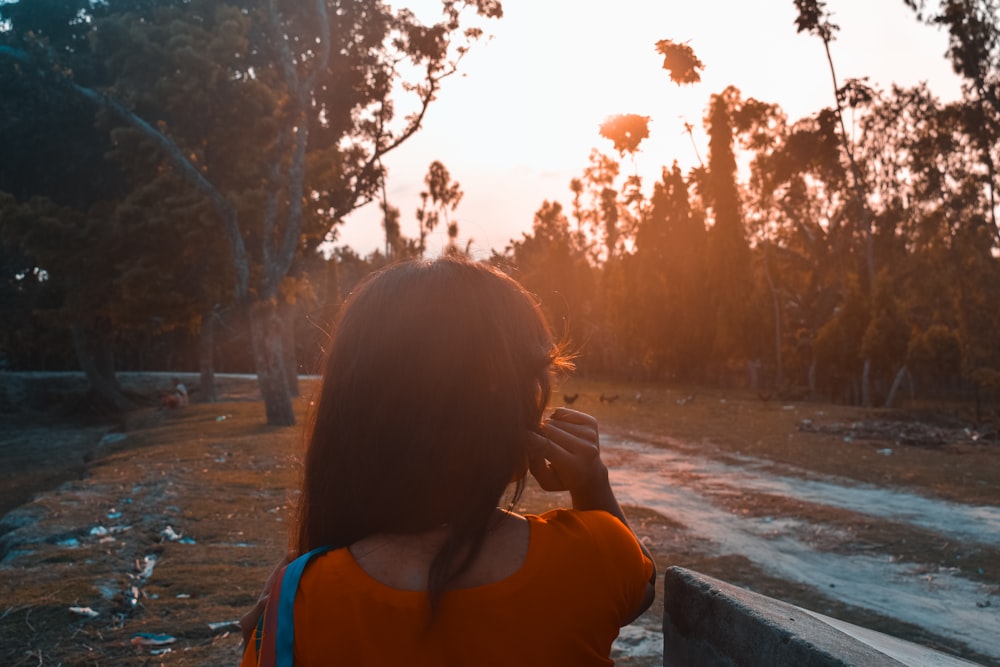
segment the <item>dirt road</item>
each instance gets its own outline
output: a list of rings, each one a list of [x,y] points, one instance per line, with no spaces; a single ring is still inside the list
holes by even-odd
[[[800,432],[796,426],[804,416],[850,421],[855,415],[826,406],[804,406],[798,411],[725,396],[678,402],[674,391],[643,388],[642,399],[605,405],[595,396],[620,391],[612,386],[577,383],[582,409],[596,414],[606,429],[603,445],[614,484],[640,537],[650,546],[661,569],[676,564],[832,616],[1000,667],[1000,498],[995,445],[902,446],[889,441],[849,442],[847,437]],[[5,518],[0,528],[0,664],[77,664],[130,665],[170,650],[170,665],[234,664],[240,641],[229,625],[253,602],[272,562],[283,552],[292,490],[296,487],[301,431],[264,427],[252,382],[233,377],[225,393],[234,402],[134,415],[110,445],[93,449],[103,433],[49,423],[8,423],[0,432],[1,483],[12,507],[41,494]],[[659,600],[638,622],[624,629],[614,652],[618,664],[641,667],[662,665],[661,604]],[[567,501],[530,487],[522,501],[530,512]],[[152,648],[136,641],[145,633],[170,634],[172,645]],[[69,476],[66,484],[46,478],[55,471]],[[95,616],[80,616],[73,608],[90,609]],[[657,437],[635,433],[670,433],[676,437]]]
[[[860,613],[854,622],[865,622],[872,614],[920,628],[949,648],[967,647],[966,656],[1000,662],[1000,512],[1000,506],[971,506],[931,498],[899,489],[875,488],[749,457],[659,437],[654,444],[648,440],[611,436],[604,446],[614,485],[622,502],[659,513],[711,556],[746,558],[765,575],[797,584],[809,590],[805,600],[816,608],[832,601]]]

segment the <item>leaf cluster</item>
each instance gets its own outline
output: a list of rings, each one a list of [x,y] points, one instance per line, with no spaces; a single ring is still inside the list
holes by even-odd
[[[655,45],[656,51],[664,57],[662,65],[663,69],[669,72],[671,80],[679,85],[696,83],[701,80],[700,71],[704,69],[704,64],[695,54],[694,50],[687,43],[682,44],[671,40],[660,40]]]
[[[638,151],[640,143],[650,135],[648,126],[650,117],[633,114],[623,114],[609,117],[601,124],[599,129],[600,135],[612,141],[620,156],[626,153],[633,154]]]

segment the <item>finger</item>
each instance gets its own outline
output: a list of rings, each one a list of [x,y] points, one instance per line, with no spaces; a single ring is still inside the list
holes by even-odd
[[[574,458],[589,458],[599,454],[599,446],[596,438],[591,434],[578,435],[557,424],[548,423],[542,426],[541,434],[548,439],[554,448],[559,449],[568,456]],[[545,457],[552,461],[556,461],[548,452]]]
[[[531,433],[528,450],[529,458],[529,466],[533,463],[537,465],[541,462],[547,462],[552,461],[554,456],[565,454],[565,450],[557,445],[545,435],[538,433]]]
[[[543,489],[547,491],[559,491],[567,489],[565,485],[554,468],[547,459],[553,450],[558,448],[545,437],[532,432],[529,442],[529,471]]]
[[[544,422],[543,426],[550,426],[585,440],[596,442],[599,436],[597,430],[590,425],[554,420],[549,420]]]
[[[591,426],[596,432],[598,429],[598,422],[593,416],[579,411],[563,407],[558,407],[550,414],[550,419],[558,421]]]
[[[545,427],[542,434],[548,441],[544,449],[544,457],[551,463],[551,467],[559,471],[567,471],[578,467],[581,463],[599,457],[599,448],[595,442],[582,439],[558,429]]]
[[[566,490],[566,486],[552,467],[543,459],[529,461],[529,470],[532,476],[543,490],[548,491],[561,491]]]

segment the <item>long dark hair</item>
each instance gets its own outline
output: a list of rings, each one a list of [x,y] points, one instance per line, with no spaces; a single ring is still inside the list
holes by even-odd
[[[448,535],[432,563],[429,584],[430,601],[434,608],[451,581],[468,567],[480,549],[499,501],[512,481],[511,508],[522,491],[527,468],[526,432],[537,429],[549,397],[551,371],[568,365],[534,300],[512,278],[486,265],[451,257],[428,262],[409,262],[389,267],[369,278],[349,299],[336,326],[305,458],[303,488],[299,503],[297,548],[302,553],[322,545],[342,547],[375,533],[414,534],[448,525]]]

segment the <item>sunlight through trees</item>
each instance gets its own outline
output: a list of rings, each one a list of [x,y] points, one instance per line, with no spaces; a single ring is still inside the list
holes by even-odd
[[[290,423],[297,372],[313,370],[336,310],[358,279],[389,262],[431,254],[429,233],[447,229],[447,252],[460,254],[457,208],[469,183],[438,160],[429,165],[419,211],[405,211],[388,199],[383,157],[414,136],[437,94],[491,19],[502,16],[499,1],[443,2],[441,18],[432,24],[373,0],[233,3],[222,0],[179,2],[24,0],[0,5],[0,222],[4,320],[0,327],[0,361],[10,368],[82,367],[107,406],[129,408],[114,380],[115,367],[201,367],[204,396],[210,396],[213,369],[256,370],[272,424]],[[904,0],[918,20],[943,27],[949,34],[948,58],[963,81],[963,98],[943,104],[924,85],[884,90],[861,79],[839,81],[829,47],[838,32],[824,1],[794,0],[796,24],[774,28],[807,33],[825,48],[832,87],[828,105],[802,118],[789,118],[778,105],[746,96],[735,86],[705,92],[703,127],[710,143],[704,162],[684,173],[672,156],[641,153],[642,142],[659,130],[649,117],[624,110],[601,123],[578,177],[539,205],[530,231],[494,250],[490,260],[524,281],[577,353],[580,370],[634,379],[702,382],[869,405],[888,405],[908,397],[957,397],[981,403],[1000,392],[1000,238],[996,201],[1000,98],[1000,28],[994,1]],[[371,201],[381,206],[385,248],[366,257],[334,243],[343,216]],[[687,42],[664,39],[648,46],[663,57],[664,84],[698,88],[705,65]],[[655,183],[640,178],[639,159],[664,165]],[[419,236],[403,237],[401,222],[416,219]]]

